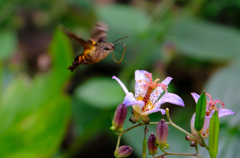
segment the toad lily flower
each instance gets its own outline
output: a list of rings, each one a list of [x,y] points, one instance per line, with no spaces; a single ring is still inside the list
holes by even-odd
[[[118,82],[126,94],[126,95],[123,102],[126,106],[132,106],[133,108],[133,114],[134,116],[129,120],[134,123],[140,119],[141,118],[147,124],[149,120],[148,115],[149,114],[160,111],[163,115],[165,114],[165,110],[164,109],[160,109],[161,105],[162,104],[167,102],[170,103],[178,105],[184,107],[184,103],[182,99],[177,95],[172,93],[168,93],[167,91],[167,87],[170,82],[173,79],[170,77],[168,77],[160,83],[157,82],[161,79],[157,78],[154,82],[152,79],[152,74],[144,70],[136,70],[135,73],[135,97],[134,94],[128,91],[128,90],[122,82],[115,76],[111,77],[114,79]],[[165,93],[161,96],[162,92],[165,91]]]
[[[209,126],[210,120],[216,109],[218,112],[218,114],[219,118],[224,116],[231,115],[235,115],[235,112],[231,111],[233,110],[225,109],[225,106],[223,102],[217,99],[215,100],[213,100],[210,94],[206,93],[206,94],[209,98],[209,100],[207,100],[206,110],[204,123],[203,127],[200,131],[202,138],[205,138],[209,136]],[[191,130],[193,135],[197,138],[199,138],[197,132],[194,127],[195,117],[195,112],[191,120]],[[191,94],[197,104],[198,98],[199,100],[200,95],[197,95],[199,94],[193,92]],[[217,103],[220,103],[220,108],[217,107]],[[190,140],[191,140],[191,138],[187,139]]]

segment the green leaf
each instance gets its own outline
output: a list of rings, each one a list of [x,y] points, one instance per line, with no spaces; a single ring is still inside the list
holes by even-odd
[[[62,76],[55,72],[59,71],[63,68],[59,64],[60,68],[54,66],[54,72],[39,76],[35,76],[32,80],[22,77],[15,77],[4,90],[1,96],[0,101],[0,157],[18,158],[19,157],[50,157],[57,151],[61,144],[63,138],[65,134],[70,117],[71,112],[70,109],[70,98],[62,92],[63,87],[70,75],[63,72]],[[53,37],[53,48],[51,52],[53,54],[57,54],[63,57],[67,57],[70,52],[66,49],[59,51],[62,48],[66,48],[68,44],[63,40],[62,35]],[[53,58],[53,64],[61,62],[56,60],[59,58]],[[66,60],[63,59],[61,64],[66,66]],[[67,71],[66,69],[61,71]]]
[[[179,53],[196,58],[203,60],[212,61],[227,61],[231,59],[234,59],[240,55],[239,51],[240,49],[240,32],[232,28],[222,26],[205,21],[191,17],[184,16],[175,22],[169,30],[168,35],[166,40],[175,44],[177,49]]]
[[[74,58],[73,57],[73,51],[70,42],[68,38],[63,32],[62,30],[58,29],[56,29],[54,33],[53,40],[50,47],[50,53],[52,57],[53,62],[52,65],[52,75],[56,78],[62,82],[63,82],[72,74],[71,71],[67,70],[67,69],[71,64]]]
[[[1,30],[0,33],[0,49],[1,47],[0,54],[0,59],[4,59],[8,58],[13,54],[15,49],[16,49],[17,43],[17,38],[15,32],[10,30]]]
[[[211,158],[216,158],[217,156],[218,151],[218,147],[219,131],[219,120],[218,113],[219,112],[215,111],[212,117],[211,117],[209,129],[209,154]]]
[[[117,38],[123,37],[129,35],[127,36],[133,37],[137,34],[141,32],[145,29],[146,29],[150,21],[146,14],[135,8],[124,5],[104,5],[97,7],[97,12],[100,19],[101,20],[107,24],[109,29],[109,39],[114,40]]]
[[[196,111],[195,120],[194,126],[197,131],[200,131],[202,129],[204,122],[205,118],[206,106],[206,94],[207,93],[203,92],[198,100],[196,107]]]
[[[110,78],[102,77],[97,77],[99,78],[94,78],[90,79],[77,88],[77,89],[75,93],[76,97],[80,99],[89,105],[94,107],[101,108],[110,108],[117,107],[121,102],[122,104],[125,95],[124,92],[115,80],[113,80],[109,77]]]

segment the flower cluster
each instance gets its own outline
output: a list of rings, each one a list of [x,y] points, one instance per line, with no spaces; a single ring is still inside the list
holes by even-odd
[[[202,129],[198,131],[194,128],[195,118],[195,113],[193,114],[190,125],[191,127],[191,134],[181,128],[173,123],[169,115],[169,109],[162,109],[161,105],[165,103],[169,103],[177,105],[183,107],[185,106],[183,100],[177,95],[173,93],[168,93],[168,84],[171,82],[172,78],[168,77],[160,83],[160,79],[158,78],[154,80],[152,78],[152,74],[144,70],[135,70],[135,93],[129,92],[125,85],[124,85],[120,79],[115,76],[111,77],[116,80],[122,88],[126,95],[123,101],[117,108],[112,122],[112,126],[110,129],[114,131],[118,136],[118,141],[116,149],[114,153],[115,157],[125,157],[129,156],[132,152],[132,147],[124,145],[119,147],[121,136],[126,132],[138,126],[145,125],[145,132],[144,141],[143,145],[148,147],[149,155],[153,155],[155,158],[157,153],[157,148],[159,148],[165,153],[156,157],[163,157],[167,155],[178,155],[195,156],[200,157],[197,150],[197,154],[177,153],[169,153],[164,150],[169,148],[169,145],[167,144],[168,130],[168,124],[178,129],[183,132],[187,135],[187,140],[191,141],[191,146],[196,146],[198,143],[208,149],[206,145],[203,144],[203,139],[209,136],[209,126],[211,118],[216,110],[219,118],[228,115],[233,115],[235,114],[232,110],[226,109],[224,103],[217,99],[213,100],[210,94],[206,93],[209,98],[205,103],[206,107],[205,116],[204,121]],[[129,120],[133,123],[139,122],[140,123],[130,128],[123,131],[123,126],[125,119],[127,115],[127,107],[131,105],[133,109],[132,112],[133,116]],[[169,122],[167,122],[163,119],[157,123],[151,123],[148,115],[156,112],[161,112],[162,115],[167,115]],[[158,125],[156,127],[156,136],[153,132],[149,137],[147,144],[146,143],[146,133],[148,132],[147,125],[152,124]],[[191,93],[191,94],[197,104],[200,96],[196,93]],[[146,147],[143,147],[143,154],[146,153]],[[220,103],[220,107],[216,106]],[[204,110],[202,114],[204,115]],[[216,114],[213,116],[217,116]]]
[[[218,110],[218,117],[220,118],[224,116],[231,115],[235,115],[235,112],[231,110],[227,109],[225,109],[225,107],[224,103],[220,100],[216,99],[217,100],[213,100],[210,94],[206,93],[206,94],[209,98],[209,100],[207,100],[206,110],[205,114],[205,118],[203,127],[200,131],[202,138],[207,138],[209,135],[209,128],[210,120],[212,116],[216,109],[217,112]],[[191,120],[191,129],[192,135],[193,135],[199,139],[201,139],[200,138],[195,128],[194,127],[195,117],[195,113],[194,113]],[[191,93],[191,94],[195,102],[197,103],[200,96],[196,92]],[[196,140],[191,139],[193,138],[187,137],[187,140],[192,141],[193,141],[192,144],[196,144]],[[219,103],[221,105],[219,109],[217,105]],[[202,145],[201,143],[200,145]]]

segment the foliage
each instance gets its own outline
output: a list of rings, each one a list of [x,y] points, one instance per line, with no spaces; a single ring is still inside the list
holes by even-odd
[[[115,108],[123,101],[124,95],[118,85],[110,78],[114,75],[118,76],[122,81],[128,85],[130,91],[134,90],[133,79],[134,70],[145,69],[162,78],[173,76],[173,89],[184,99],[187,111],[193,113],[195,106],[190,95],[192,91],[202,92],[203,90],[222,100],[228,108],[236,112],[236,116],[220,119],[219,158],[228,157],[234,157],[240,154],[237,147],[240,142],[239,131],[239,92],[240,46],[239,24],[238,17],[239,3],[234,1],[225,2],[221,0],[219,4],[217,0],[202,1],[194,0],[190,2],[184,1],[172,1],[164,0],[158,3],[154,2],[141,1],[134,3],[123,4],[113,3],[104,6],[101,1],[97,2],[88,0],[36,1],[13,1],[1,0],[0,5],[0,95],[0,136],[1,140],[0,147],[0,157],[59,157],[73,157],[78,155],[85,156],[83,150],[96,156],[105,154],[92,151],[106,150],[112,156],[114,147],[101,145],[93,149],[85,150],[84,146],[89,146],[100,142],[95,142],[101,135],[108,134]],[[76,72],[72,73],[66,70],[73,60],[73,49],[78,55],[82,50],[75,42],[70,43],[69,39],[58,29],[58,25],[64,25],[85,39],[89,36],[92,27],[98,19],[104,22],[108,25],[109,30],[107,40],[112,41],[125,36],[130,36],[123,41],[127,46],[126,54],[121,64],[115,63],[110,55],[102,61],[93,65],[81,65]],[[142,143],[135,141],[144,137],[143,128],[141,127],[133,130],[123,136],[123,141],[133,148],[133,157],[139,157],[142,152]],[[194,150],[189,147],[189,142],[184,141],[185,134],[175,132],[177,131],[170,126],[168,144],[180,152],[187,148],[189,153]],[[190,130],[189,125],[191,116],[187,116],[183,109],[170,107],[172,119],[184,128]],[[47,54],[50,60],[49,68],[45,71],[41,71],[38,65],[39,57],[43,54]],[[123,48],[119,47],[115,50],[116,58],[120,57]],[[150,118],[158,120],[165,117],[154,113]],[[154,131],[153,126],[149,126],[147,137]],[[115,137],[107,136],[111,142],[116,142]],[[200,150],[203,155],[208,158],[208,152]],[[129,108],[127,118],[131,117]],[[130,127],[128,123],[123,128]]]

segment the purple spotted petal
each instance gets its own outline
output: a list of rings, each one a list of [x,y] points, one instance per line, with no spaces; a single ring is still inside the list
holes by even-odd
[[[200,132],[203,138],[204,138],[208,137],[209,133],[209,128],[210,118],[205,116],[204,124]],[[191,130],[193,135],[198,135],[196,130],[194,126],[195,120],[195,112],[192,117],[190,127],[191,125]]]
[[[142,97],[144,97],[145,94],[147,89],[142,86],[143,85],[147,83],[145,82],[149,82],[149,79],[144,75],[148,73],[147,71],[143,70],[136,70],[135,73],[135,82],[136,80],[135,87],[135,98]]]
[[[126,105],[124,106],[130,106],[135,105],[139,107],[141,110],[142,108],[143,107],[145,103],[144,102],[140,100],[136,100],[133,94],[134,93],[128,93],[125,97],[123,103],[124,104]]]
[[[231,115],[235,115],[235,112],[231,110],[227,109],[220,108],[219,110],[218,108],[218,114],[219,118],[224,116]]]
[[[163,109],[152,109],[154,110],[150,110],[143,113],[145,114],[149,114],[157,112],[161,111],[160,112],[163,114],[161,115],[165,115],[165,110]]]
[[[185,106],[183,101],[178,95],[171,93],[166,93],[155,103],[154,107],[155,105],[155,108],[160,108],[161,104],[166,103],[170,103],[184,107]]]
[[[120,79],[115,76],[113,76],[112,79],[115,79],[120,85],[126,94],[130,93],[129,92],[125,85],[122,83]]]
[[[195,101],[196,104],[199,98],[201,96],[197,94],[198,93],[192,92],[191,94],[193,98]]]
[[[218,110],[218,114],[219,118],[224,116],[231,115],[235,115],[235,112],[231,110],[227,109],[219,108]],[[215,111],[216,110],[211,110],[210,114],[208,115],[210,116],[204,116],[207,118],[211,118]]]
[[[157,87],[151,94],[149,100],[154,104],[157,100],[164,90],[163,91],[162,87]],[[171,82],[172,78],[171,77],[167,77],[166,79],[161,82],[161,83],[166,85],[167,87],[170,82]]]

